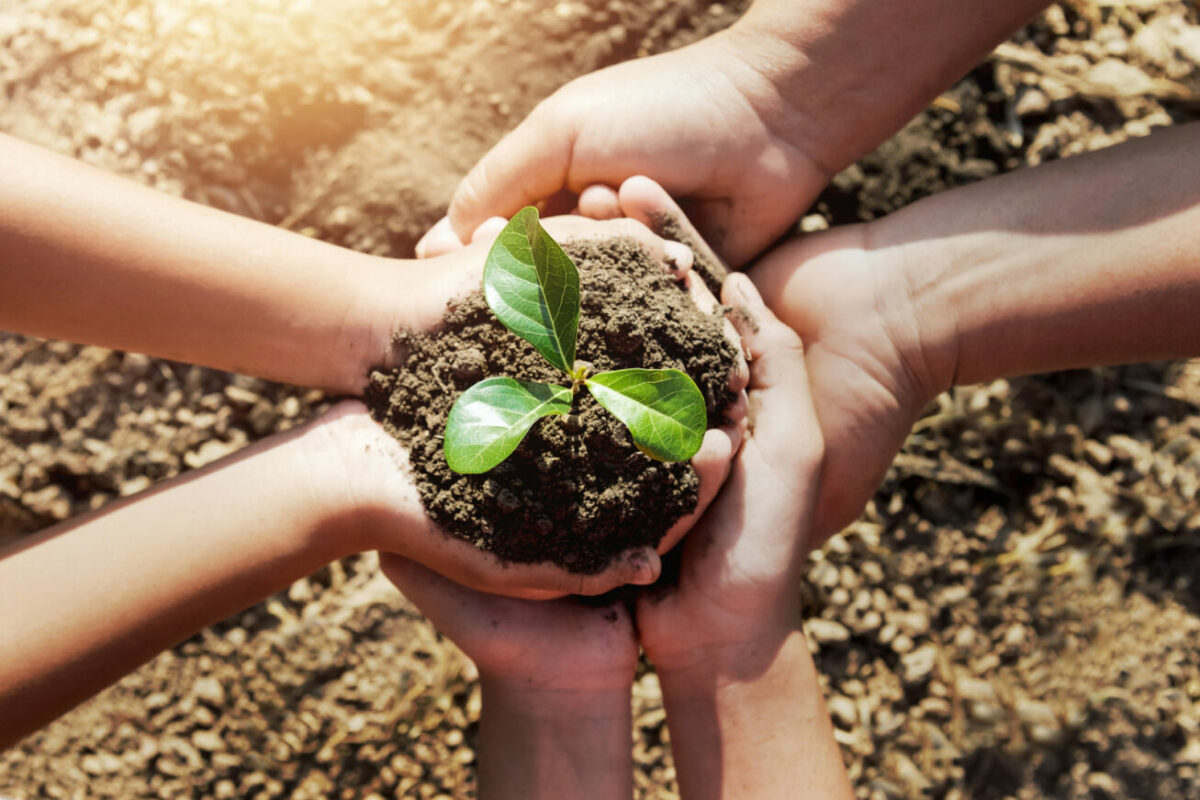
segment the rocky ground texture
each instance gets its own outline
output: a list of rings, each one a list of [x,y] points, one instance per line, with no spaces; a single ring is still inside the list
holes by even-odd
[[[1193,798],[1200,790],[1200,362],[1061,373],[954,390],[928,409],[864,516],[812,557],[806,583],[810,636],[847,764],[862,798]],[[420,233],[440,215],[455,181],[489,145],[559,83],[603,65],[681,45],[730,23],[747,3],[516,0],[302,1],[0,0],[0,129],[185,197],[370,252],[407,256]],[[479,697],[472,666],[382,579],[371,556],[335,564],[174,649],[0,757],[0,795],[13,798],[471,797]],[[1053,6],[876,152],[838,176],[801,225],[808,230],[878,216],[928,194],[997,173],[1098,148],[1200,117],[1200,11],[1181,0],[1074,0]],[[311,417],[327,402],[320,393],[129,354],[0,334],[0,543],[137,491]],[[636,796],[677,797],[658,682],[648,667],[635,686]]]

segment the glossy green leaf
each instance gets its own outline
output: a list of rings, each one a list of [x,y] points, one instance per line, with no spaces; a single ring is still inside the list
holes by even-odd
[[[685,373],[675,370],[626,369],[597,374],[587,380],[586,384],[595,399],[629,428],[636,446],[650,457],[664,461],[680,461],[689,459],[699,450],[707,425],[707,416],[704,398],[698,387]]]
[[[475,384],[460,396],[452,408],[447,420],[444,443],[445,456],[451,469],[459,473],[475,474],[487,471],[500,463],[514,451],[533,424],[544,416],[570,413],[572,405],[572,394],[570,388],[533,382],[525,382],[506,377],[492,377]]]
[[[489,306],[504,325],[530,343],[554,366],[566,373],[573,367],[580,306],[580,288],[578,272],[568,256],[540,225],[537,208],[527,207],[514,216],[498,237],[487,257],[483,277],[485,297]]]

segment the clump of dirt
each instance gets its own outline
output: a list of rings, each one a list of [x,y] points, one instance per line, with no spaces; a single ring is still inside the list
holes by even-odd
[[[408,354],[399,369],[373,371],[366,399],[374,417],[408,448],[420,493],[430,517],[450,532],[509,561],[528,563],[549,560],[578,573],[593,573],[604,569],[615,556],[634,546],[655,546],[673,523],[696,507],[699,480],[689,462],[665,463],[651,459],[635,448],[625,426],[583,391],[575,399],[575,414],[541,419],[507,460],[483,475],[461,475],[450,470],[443,453],[444,426],[451,407],[460,394],[483,378],[500,375],[561,384],[564,379],[532,346],[502,326],[478,292],[447,313],[444,328],[434,335],[402,334],[400,340]],[[699,311],[685,288],[651,259],[641,246],[627,239],[571,243],[564,247],[581,271],[581,315],[576,355],[602,371],[635,367],[680,369],[693,378],[705,396],[710,426],[720,423],[721,411],[734,399],[727,382],[738,353],[725,336],[721,317]]]

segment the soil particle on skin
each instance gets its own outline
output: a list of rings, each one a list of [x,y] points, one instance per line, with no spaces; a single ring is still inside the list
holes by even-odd
[[[477,292],[448,312],[443,328],[434,335],[402,334],[408,357],[399,369],[373,371],[365,400],[376,418],[408,448],[422,498],[431,517],[448,531],[509,561],[527,563],[550,560],[580,574],[598,572],[629,547],[657,544],[672,524],[695,508],[699,482],[691,463],[662,463],[637,451],[625,427],[583,390],[576,397],[574,414],[538,421],[512,456],[488,473],[462,476],[448,469],[442,448],[445,421],[457,396],[484,377],[506,375],[524,380],[564,383],[565,379],[530,345],[503,327]],[[727,379],[737,360],[736,348],[725,338],[722,317],[699,311],[688,292],[632,241],[618,239],[565,245],[581,274],[582,296],[577,355],[600,371],[635,367],[680,369],[693,378],[705,396],[710,427],[720,424],[723,410],[734,398]]]
[[[722,285],[730,270],[711,250],[705,243],[697,241],[673,215],[657,213],[650,218],[651,226],[656,234],[666,239],[677,241],[691,248],[694,255],[693,271],[701,277],[714,296],[720,298]]]

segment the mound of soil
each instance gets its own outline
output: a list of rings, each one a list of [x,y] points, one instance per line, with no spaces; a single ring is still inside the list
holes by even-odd
[[[447,313],[444,329],[435,335],[401,334],[398,341],[408,353],[399,369],[373,371],[366,399],[374,417],[408,448],[422,499],[432,519],[452,533],[509,561],[526,563],[550,560],[580,574],[598,572],[631,546],[656,545],[674,522],[695,508],[699,481],[689,462],[665,463],[648,458],[634,446],[626,428],[584,391],[576,397],[575,414],[539,420],[513,455],[488,473],[466,476],[451,471],[442,452],[445,421],[456,398],[485,377],[501,375],[561,384],[565,380],[532,346],[502,326],[478,292]],[[616,239],[569,244],[564,247],[580,269],[582,305],[577,354],[600,371],[635,367],[680,369],[692,377],[705,395],[710,427],[720,423],[721,412],[733,398],[726,385],[738,355],[724,335],[722,317],[700,312],[687,291],[633,241]]]

